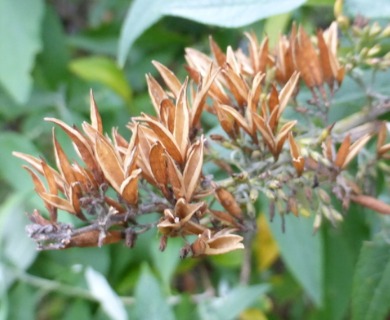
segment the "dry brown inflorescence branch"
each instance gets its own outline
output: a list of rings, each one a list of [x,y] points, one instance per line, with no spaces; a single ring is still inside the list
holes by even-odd
[[[337,152],[331,126],[309,130],[294,120],[283,116],[288,104],[299,111],[299,107],[295,99],[302,81],[311,91],[315,105],[327,108],[334,92],[342,83],[344,70],[337,57],[337,24],[333,23],[327,30],[318,32],[312,40],[301,27],[293,27],[290,37],[282,36],[275,50],[270,50],[267,37],[260,43],[254,34],[246,34],[249,41],[248,54],[228,47],[225,53],[210,37],[211,57],[189,47],[186,51],[188,78],[181,82],[173,72],[159,62],[153,62],[167,89],[150,75],[146,76],[150,96],[156,115],[143,114],[130,120],[127,127],[132,132],[130,140],[125,139],[114,127],[110,136],[104,133],[102,120],[91,91],[90,100],[91,123],[83,122],[81,130],[54,118],[45,118],[67,134],[83,164],[69,159],[52,130],[56,169],[40,158],[18,152],[13,154],[29,163],[25,168],[31,176],[37,193],[42,198],[48,213],[47,218],[35,210],[31,216],[32,224],[27,227],[28,234],[37,242],[40,249],[60,249],[72,247],[95,246],[123,241],[130,247],[136,245],[137,235],[156,227],[161,235],[160,249],[164,250],[170,237],[183,237],[182,257],[220,254],[245,247],[242,234],[256,230],[256,215],[253,204],[261,193],[270,200],[271,213],[276,208],[282,216],[289,213],[301,215],[314,211],[317,216],[315,226],[319,226],[323,216],[335,223],[343,216],[333,208],[330,199],[330,191],[341,199],[346,209],[351,200],[383,213],[390,213],[389,206],[368,195],[363,195],[358,185],[346,173],[346,168],[375,132],[371,132],[358,136],[353,142],[350,134],[344,133]],[[206,111],[217,118],[224,133],[206,136],[202,129],[201,116]],[[213,162],[226,172],[227,179],[217,181],[210,175],[204,175],[205,161]],[[380,127],[377,157],[385,157],[390,149],[386,141],[386,130]],[[79,219],[83,224],[78,227],[58,221],[57,210],[65,211]],[[216,143],[233,153],[231,159],[221,159],[212,148]],[[152,222],[144,223],[140,217],[148,213],[158,217]]]

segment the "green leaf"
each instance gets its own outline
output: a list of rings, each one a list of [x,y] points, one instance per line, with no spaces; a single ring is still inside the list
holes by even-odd
[[[382,243],[378,241],[364,243],[360,255],[357,265],[354,277],[352,301],[352,314],[354,320],[369,320],[384,319],[390,310],[390,248],[389,243]]]
[[[390,14],[390,6],[388,0],[378,0],[374,1],[360,0],[346,0],[344,5],[346,12],[353,16],[359,15],[363,15],[368,18],[389,18]]]
[[[227,320],[232,319],[236,319],[239,315],[242,312],[253,304],[261,299],[264,294],[268,291],[269,287],[268,285],[260,284],[261,285],[243,286],[236,287],[229,291],[226,295],[203,302],[198,307],[198,311],[201,319],[223,319]]]
[[[95,56],[93,57],[81,58],[73,60],[70,64],[71,71],[83,79],[90,81],[95,81],[103,84],[110,88],[124,99],[125,102],[129,103],[131,99],[131,90],[125,76],[123,72],[117,65],[114,61],[108,58],[104,57],[99,57]]]
[[[2,269],[3,273],[0,277],[4,277],[3,285],[7,287],[13,282],[14,278],[13,273],[14,269],[21,270],[25,270],[30,266],[37,256],[37,252],[35,244],[31,239],[29,239],[25,231],[25,227],[28,222],[28,218],[26,217],[24,204],[31,195],[18,193],[14,194],[4,201],[0,208],[0,246],[1,258],[5,260],[7,267]]]
[[[345,319],[349,304],[352,288],[352,279],[351,274],[353,274],[355,264],[354,251],[349,245],[348,241],[351,241],[348,233],[344,226],[350,222],[355,223],[349,214],[343,224],[337,228],[327,225],[322,226],[324,239],[324,304],[322,312],[322,319],[327,319],[338,320]],[[352,218],[356,218],[355,214]]]
[[[10,292],[9,297],[9,312],[8,319],[17,319],[32,320],[36,319],[35,310],[36,303],[38,299],[37,291],[32,288],[26,284],[22,283],[18,283]]]
[[[43,47],[42,52],[38,55],[37,64],[37,73],[40,72],[42,77],[49,88],[55,90],[58,86],[60,84],[65,82],[68,71],[67,66],[69,59],[69,51],[59,15],[55,11],[51,6],[47,6],[43,21],[42,39],[43,43]]]
[[[120,66],[124,66],[128,52],[134,42],[142,33],[159,20],[162,16],[162,12],[161,12],[163,4],[167,5],[167,3],[161,0],[134,0],[127,13],[121,29],[118,48],[118,55],[117,59]]]
[[[15,133],[6,132],[1,134],[0,139],[0,148],[2,165],[0,167],[0,177],[2,178],[17,191],[25,192],[33,189],[33,184],[28,174],[20,167],[25,164],[25,162],[12,156],[12,151],[17,151],[30,154],[37,157],[39,153],[33,144],[28,139],[26,136]]]
[[[118,296],[112,289],[104,276],[100,273],[95,270],[91,267],[88,267],[86,270],[85,275],[89,288],[92,294],[100,303],[102,307],[105,312],[111,319],[116,320],[126,320],[128,317],[123,303]]]
[[[168,304],[165,297],[161,294],[161,288],[156,278],[152,273],[150,269],[147,264],[143,264],[140,277],[137,284],[135,291],[135,297],[137,302],[135,306],[136,310],[137,319],[160,320],[169,320],[174,319],[174,315],[172,309]]]
[[[151,254],[153,262],[154,267],[158,272],[165,288],[169,290],[172,277],[180,260],[180,250],[183,245],[182,240],[183,239],[173,238],[169,239],[169,243],[163,253],[157,248],[159,247],[157,243],[154,243],[151,247]]]
[[[269,224],[274,237],[278,244],[283,260],[291,272],[309,296],[317,306],[321,306],[323,299],[323,247],[321,234],[313,235],[313,217],[308,218],[302,217],[296,217],[292,215],[288,215],[284,217],[285,221],[286,229],[283,233],[279,218]]]
[[[287,12],[303,4],[306,0],[280,0],[276,1],[260,0],[173,0],[169,1],[159,0],[135,0],[129,10],[125,19],[121,32],[118,51],[118,61],[121,66],[124,65],[128,51],[135,40],[147,29],[156,22],[163,16],[175,16],[189,19],[200,23],[230,28],[241,27],[271,16]]]
[[[4,87],[17,102],[21,104],[27,102],[32,86],[32,79],[30,73],[34,65],[35,56],[40,50],[42,45],[40,35],[44,9],[44,0],[33,0],[29,1],[19,0],[0,0],[0,51],[1,55],[0,64],[0,82]]]

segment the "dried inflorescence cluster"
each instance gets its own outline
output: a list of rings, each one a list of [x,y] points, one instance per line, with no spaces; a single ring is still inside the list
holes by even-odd
[[[102,121],[92,94],[90,98],[91,123],[84,122],[81,130],[56,119],[48,118],[68,135],[83,165],[69,159],[58,142],[53,129],[53,142],[57,171],[44,160],[18,152],[13,153],[31,166],[25,167],[33,179],[36,191],[43,200],[49,214],[49,220],[36,211],[32,214],[28,232],[42,249],[103,245],[124,240],[130,248],[134,245],[139,234],[156,227],[161,235],[160,249],[164,250],[170,237],[181,237],[186,240],[181,254],[194,256],[220,254],[244,248],[242,233],[255,229],[254,203],[261,192],[271,200],[271,209],[277,206],[281,214],[291,212],[297,215],[309,210],[313,202],[318,204],[317,216],[339,221],[340,215],[332,208],[326,188],[317,188],[319,181],[326,180],[339,198],[360,202],[367,201],[343,174],[343,170],[370,138],[370,134],[359,137],[352,144],[350,135],[346,135],[337,153],[331,136],[332,127],[315,131],[318,137],[307,142],[307,130],[298,127],[297,120],[282,117],[286,108],[298,92],[299,78],[312,90],[314,100],[318,102],[317,91],[321,93],[324,103],[328,101],[325,84],[331,96],[342,81],[345,72],[337,58],[337,27],[334,23],[327,31],[319,31],[315,40],[310,39],[303,29],[294,27],[290,37],[282,37],[275,51],[269,50],[267,37],[260,44],[254,34],[247,34],[249,41],[248,56],[241,50],[234,51],[229,46],[225,54],[211,38],[212,58],[194,49],[187,49],[186,54],[188,77],[183,83],[166,66],[153,61],[168,90],[150,75],[146,76],[150,97],[157,115],[142,114],[129,120],[128,128],[132,133],[129,142],[114,128],[110,136],[104,134]],[[207,138],[202,129],[201,114],[206,111],[214,114],[226,135],[211,135]],[[214,162],[232,177],[218,182],[203,173],[205,160]],[[78,228],[57,221],[57,210],[66,211],[83,221],[85,225]],[[231,161],[219,159],[212,150],[213,143],[219,143],[236,155]],[[384,154],[388,149],[382,130],[378,155]],[[155,221],[144,223],[140,216],[157,212]]]

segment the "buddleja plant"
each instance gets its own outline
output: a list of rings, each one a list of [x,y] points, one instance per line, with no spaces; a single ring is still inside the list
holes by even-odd
[[[253,34],[246,34],[248,46],[245,50],[228,47],[225,53],[210,37],[211,56],[189,47],[186,51],[188,77],[181,82],[170,69],[158,62],[153,62],[161,77],[162,84],[150,75],[146,76],[151,101],[156,114],[142,114],[129,120],[127,127],[131,132],[131,140],[126,140],[115,127],[106,135],[92,91],[90,97],[90,123],[84,122],[80,129],[53,118],[46,118],[68,135],[81,161],[71,161],[56,138],[55,128],[52,132],[56,169],[40,158],[18,152],[13,154],[30,164],[25,167],[35,184],[35,190],[44,202],[48,214],[35,211],[30,216],[32,224],[27,227],[28,235],[37,242],[39,249],[61,249],[73,247],[96,246],[123,241],[130,247],[136,246],[138,235],[156,227],[161,237],[160,249],[164,250],[173,236],[183,238],[182,257],[221,254],[251,245],[243,237],[256,229],[256,214],[253,204],[259,197],[268,198],[271,219],[276,212],[283,217],[288,214],[299,215],[315,214],[314,229],[319,228],[324,218],[336,225],[344,216],[334,208],[331,199],[336,197],[347,210],[351,201],[384,214],[390,214],[390,206],[364,190],[364,182],[371,178],[359,170],[354,176],[348,170],[359,152],[371,153],[366,145],[377,137],[377,147],[368,164],[373,168],[389,157],[390,144],[386,143],[386,124],[378,122],[369,122],[389,109],[389,102],[375,96],[368,112],[353,119],[346,118],[337,123],[327,123],[334,93],[342,84],[346,74],[354,75],[355,68],[364,64],[377,69],[388,68],[389,57],[376,57],[377,49],[365,49],[364,44],[368,38],[378,44],[388,33],[388,29],[358,21],[352,28],[345,28],[356,45],[340,58],[337,53],[339,29],[337,23],[311,37],[299,26],[293,26],[290,35],[281,37],[275,48],[269,48],[267,36],[261,41]],[[219,121],[221,131],[208,135],[202,126],[202,113],[210,113]],[[74,226],[57,220],[57,210],[66,211],[83,222]],[[203,170],[208,163],[213,163],[226,174],[219,180]],[[312,95],[308,101],[301,101],[299,91],[304,85]],[[231,156],[220,157],[220,149]],[[154,217],[145,222],[145,214]]]

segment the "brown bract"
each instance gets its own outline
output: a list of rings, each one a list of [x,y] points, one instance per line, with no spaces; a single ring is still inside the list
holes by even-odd
[[[137,206],[138,194],[137,182],[141,171],[135,164],[137,157],[137,149],[134,145],[128,143],[127,150],[114,130],[114,143],[107,137],[103,135],[103,128],[101,118],[91,91],[90,102],[91,124],[84,122],[82,126],[84,132],[79,131],[76,127],[72,127],[55,118],[46,118],[45,120],[55,123],[66,133],[71,140],[76,152],[83,162],[84,166],[75,161],[70,161],[56,138],[53,128],[53,141],[55,160],[58,171],[48,165],[46,161],[14,151],[14,155],[26,161],[33,168],[25,167],[32,177],[36,191],[43,200],[50,214],[51,222],[56,222],[58,209],[66,211],[84,220],[86,219],[83,210],[83,201],[90,196],[100,194],[102,186],[107,185],[112,187],[129,206]],[[120,203],[110,199],[109,204],[117,209],[122,207]],[[48,182],[46,188],[39,175]]]
[[[191,246],[191,249],[193,256],[214,255],[226,253],[232,251],[239,249],[244,249],[243,241],[243,237],[238,235],[232,234],[233,229],[224,229],[217,232],[213,234],[208,228],[201,234],[198,237],[195,241]]]

